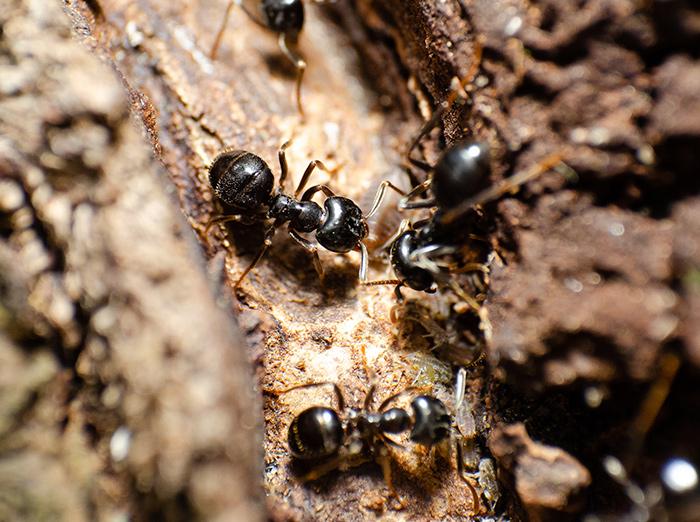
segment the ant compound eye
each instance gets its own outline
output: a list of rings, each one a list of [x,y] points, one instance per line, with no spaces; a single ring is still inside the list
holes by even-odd
[[[412,441],[420,444],[429,445],[436,443],[448,437],[451,426],[451,418],[444,405],[440,400],[427,396],[418,396],[410,403],[414,413],[414,422],[410,437]]]
[[[316,459],[331,456],[339,450],[343,440],[343,427],[337,414],[333,409],[322,407],[312,407],[299,414],[290,425],[288,433],[288,443],[291,454],[296,458],[303,459]]]

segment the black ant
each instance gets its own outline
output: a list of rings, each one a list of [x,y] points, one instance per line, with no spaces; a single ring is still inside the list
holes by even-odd
[[[460,267],[438,264],[436,257],[457,253],[462,247],[465,223],[459,220],[476,206],[486,204],[511,191],[532,178],[545,172],[561,162],[561,157],[557,154],[550,155],[531,169],[514,175],[500,183],[479,191],[490,172],[490,157],[488,144],[468,140],[454,144],[443,153],[434,166],[412,157],[412,153],[419,143],[438,123],[443,113],[464,97],[464,88],[475,76],[481,61],[482,49],[481,43],[477,40],[475,47],[474,59],[470,70],[448,97],[435,111],[429,121],[424,124],[412,142],[406,155],[409,163],[425,171],[428,175],[427,180],[419,184],[399,201],[399,210],[433,208],[433,217],[412,224],[404,219],[396,234],[389,240],[389,258],[397,279],[363,282],[367,285],[396,284],[396,297],[402,301],[401,286],[407,286],[418,291],[435,292],[439,283],[446,284],[473,309],[478,311],[480,307],[474,298],[468,295],[449,277],[449,273],[473,271],[487,271],[487,267],[479,263],[469,263]],[[424,193],[430,188],[432,197],[414,202],[415,197]]]
[[[300,115],[304,116],[301,98],[301,88],[303,75],[307,66],[307,62],[290,47],[295,44],[303,27],[304,19],[304,6],[302,0],[229,0],[223,21],[214,41],[210,54],[211,60],[215,59],[232,10],[235,5],[239,5],[252,21],[278,34],[278,44],[285,57],[293,64],[297,71],[296,86],[295,90],[297,109]]]
[[[248,273],[255,267],[269,246],[276,229],[287,222],[289,235],[306,250],[312,254],[314,265],[320,277],[324,273],[315,245],[300,234],[315,232],[316,241],[325,249],[338,253],[346,253],[352,250],[359,250],[361,254],[359,277],[364,282],[367,276],[368,253],[363,241],[368,235],[367,219],[376,212],[384,198],[387,187],[404,194],[388,181],[382,182],[377,190],[371,210],[366,214],[350,199],[338,196],[326,185],[314,185],[302,193],[313,171],[317,168],[331,172],[320,160],[310,161],[292,197],[284,193],[284,185],[288,172],[285,152],[291,142],[287,141],[278,151],[280,170],[279,186],[273,193],[274,177],[267,163],[255,154],[246,151],[226,149],[217,156],[209,168],[209,180],[215,194],[226,207],[226,215],[213,219],[207,227],[207,232],[213,224],[235,221],[254,222],[273,220],[266,231],[263,246],[251,263],[236,282],[236,288]],[[322,207],[312,199],[317,192],[322,192],[326,197]]]
[[[371,385],[365,396],[362,407],[348,407],[339,386],[332,382],[320,382],[296,386],[278,393],[286,393],[293,390],[329,385],[333,387],[338,403],[338,409],[321,406],[313,406],[301,412],[292,421],[288,430],[288,447],[293,458],[314,464],[312,468],[301,480],[308,481],[315,480],[335,469],[345,470],[375,460],[381,467],[385,481],[392,496],[398,497],[394,489],[391,474],[391,461],[389,447],[404,449],[401,445],[389,436],[407,433],[410,440],[414,443],[430,447],[452,438],[457,434],[452,417],[443,402],[429,395],[419,395],[413,398],[410,404],[411,411],[396,407],[389,408],[391,403],[411,392],[414,388],[408,388],[383,400],[376,411],[372,407],[376,385]],[[467,483],[472,494],[475,510],[479,510],[477,493],[464,473],[460,449],[457,444],[457,464],[459,476]]]
[[[444,283],[475,310],[479,310],[478,303],[449,278],[449,273],[475,271],[487,272],[486,266],[479,263],[468,263],[463,266],[439,264],[436,259],[443,256],[457,253],[463,248],[465,222],[458,220],[477,205],[484,205],[561,163],[561,155],[555,154],[549,156],[530,169],[514,175],[500,183],[476,193],[474,190],[489,171],[487,161],[488,149],[485,145],[473,142],[463,142],[452,147],[443,154],[435,169],[431,182],[434,198],[411,205],[408,201],[412,194],[405,196],[399,204],[400,208],[418,208],[428,206],[436,208],[431,217],[412,224],[407,220],[403,221],[394,237],[390,239],[389,258],[397,279],[376,281],[364,281],[364,285],[396,284],[397,299],[402,300],[401,287],[406,286],[418,291],[435,292],[439,283]],[[457,193],[462,194],[456,199],[451,196]],[[471,234],[471,239],[480,239]]]

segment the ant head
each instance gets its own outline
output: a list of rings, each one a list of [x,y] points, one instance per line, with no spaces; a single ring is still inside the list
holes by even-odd
[[[435,282],[435,278],[430,271],[418,266],[411,258],[411,254],[418,249],[419,244],[416,231],[412,230],[408,230],[400,235],[392,244],[390,254],[391,263],[394,271],[401,281],[411,288],[418,291],[426,291],[432,287]]]
[[[342,445],[344,434],[342,424],[336,411],[329,408],[316,406],[305,410],[295,417],[289,427],[288,436],[288,445],[293,456],[300,459],[318,459],[334,455]]]
[[[266,24],[272,31],[283,33],[297,33],[302,30],[304,19],[304,9],[302,0],[262,0],[261,5],[262,11],[266,19]]]
[[[483,183],[490,170],[489,151],[487,144],[470,141],[457,143],[444,152],[435,167],[432,180],[432,189],[438,207],[442,210],[447,210],[454,207],[475,194]]]
[[[357,247],[361,240],[368,236],[368,226],[361,209],[350,199],[338,196],[331,196],[324,201],[325,218],[316,232],[316,240],[325,248],[336,253],[346,253]]]
[[[428,396],[423,395],[415,398],[411,403],[414,415],[413,427],[409,438],[413,441],[425,445],[431,445],[447,438],[450,432],[452,421],[444,404],[438,399]]]
[[[269,167],[261,158],[249,152],[237,150],[223,152],[216,157],[209,169],[209,181],[217,197],[225,204],[235,209],[253,211],[268,204],[275,180]]]

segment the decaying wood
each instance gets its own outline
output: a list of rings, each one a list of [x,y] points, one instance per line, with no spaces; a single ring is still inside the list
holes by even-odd
[[[685,2],[454,0],[340,0],[320,8],[310,1],[299,48],[309,63],[302,92],[307,118],[300,122],[293,101],[294,71],[279,53],[276,38],[235,9],[215,62],[207,57],[228,0],[68,0],[62,8],[79,43],[72,41],[57,2],[47,9],[40,0],[6,0],[2,5],[0,99],[0,272],[3,392],[0,402],[0,487],[8,519],[27,512],[75,520],[113,516],[254,520],[263,516],[260,481],[266,490],[268,516],[274,519],[362,520],[382,515],[393,520],[462,519],[476,514],[471,496],[446,449],[393,451],[393,477],[400,499],[390,498],[378,466],[371,463],[304,485],[297,477],[286,447],[286,429],[293,416],[311,404],[331,404],[331,393],[322,388],[279,395],[275,391],[310,381],[334,381],[358,404],[372,377],[385,397],[413,383],[424,386],[453,408],[452,366],[466,363],[484,348],[487,362],[470,369],[468,421],[477,434],[473,466],[491,451],[498,462],[502,501],[493,507],[495,477],[479,480],[480,512],[546,520],[604,509],[610,484],[600,465],[603,451],[620,455],[645,485],[658,482],[659,461],[700,434],[678,414],[645,419],[638,405],[667,350],[682,353],[682,368],[666,402],[677,411],[692,407],[698,357],[699,193],[693,158],[700,139],[697,53],[679,57],[700,42],[697,10]],[[391,288],[357,285],[358,256],[320,252],[326,275],[319,281],[307,254],[280,231],[266,257],[236,292],[231,287],[260,246],[261,229],[236,225],[206,233],[207,223],[220,212],[207,181],[207,164],[224,147],[244,148],[262,156],[277,173],[276,152],[282,141],[294,139],[288,153],[294,182],[310,159],[321,159],[335,171],[313,177],[368,207],[375,187],[385,178],[408,182],[401,166],[406,145],[420,124],[471,66],[477,39],[485,50],[478,76],[467,87],[469,102],[446,113],[442,126],[419,149],[432,162],[446,145],[468,136],[490,144],[493,182],[529,167],[552,152],[561,153],[577,177],[550,173],[479,213],[477,251],[489,264],[488,290],[466,276],[457,280],[486,299],[479,324],[450,293],[427,296],[407,291],[408,303],[397,307]],[[389,207],[374,224],[385,233],[402,218]],[[372,279],[391,276],[380,254],[370,267]],[[245,344],[215,300],[233,307]],[[162,177],[142,142],[147,141],[168,175]],[[183,229],[177,206],[195,233],[198,246]],[[127,118],[124,92],[144,134]],[[209,258],[209,287],[196,249]],[[23,484],[46,470],[31,491]],[[259,390],[247,378],[251,361]],[[257,422],[261,395],[265,430]]]

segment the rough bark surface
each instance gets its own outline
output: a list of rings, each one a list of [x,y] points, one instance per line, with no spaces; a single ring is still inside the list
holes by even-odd
[[[220,285],[221,273],[209,275],[163,174],[144,138],[141,124],[130,116],[128,99],[118,77],[74,38],[69,21],[58,2],[11,0],[0,4],[0,92],[0,227],[0,355],[2,359],[0,388],[0,520],[112,520],[124,517],[145,520],[155,517],[255,520],[263,519],[263,497],[259,483],[249,478],[261,474],[259,397],[253,388],[248,359],[224,298],[219,306],[214,288]]]
[[[660,464],[674,454],[700,460],[696,445],[700,427],[686,412],[697,410],[700,355],[700,184],[694,168],[700,144],[700,12],[689,1],[340,0],[320,8],[310,3],[299,47],[309,64],[303,90],[307,119],[300,123],[292,102],[293,75],[271,35],[235,9],[216,62],[207,55],[225,8],[225,0],[65,0],[61,16],[58,2],[7,0],[2,5],[1,139],[0,318],[3,348],[0,483],[8,483],[7,518],[105,518],[116,513],[170,518],[260,519],[258,393],[246,377],[251,360],[263,397],[265,469],[268,516],[278,520],[454,519],[504,513],[513,519],[558,520],[588,514],[630,516],[647,507],[656,516],[674,516],[674,503],[634,504],[601,468],[604,455],[619,456],[633,480],[645,487],[658,485]],[[464,237],[471,260],[489,263],[486,282],[462,275],[457,280],[484,305],[477,319],[449,292],[428,296],[406,291],[407,302],[397,307],[391,288],[357,286],[357,256],[320,252],[326,276],[319,280],[305,251],[280,231],[267,255],[235,293],[231,286],[260,246],[262,228],[238,225],[206,231],[207,222],[221,211],[207,183],[207,165],[223,147],[243,148],[262,156],[278,173],[275,156],[281,142],[294,138],[288,153],[294,183],[310,159],[321,159],[336,172],[313,177],[368,207],[377,184],[386,177],[407,184],[401,157],[417,127],[473,64],[477,39],[485,49],[478,75],[468,86],[469,102],[446,113],[442,127],[420,146],[430,163],[446,145],[467,136],[490,144],[493,182],[532,166],[549,153],[559,152],[577,176],[547,173],[516,194],[484,207],[474,220],[477,242]],[[304,485],[287,452],[286,429],[294,415],[311,404],[332,404],[331,390],[274,391],[313,381],[337,381],[351,403],[360,403],[372,378],[382,398],[413,384],[426,387],[453,409],[453,368],[473,360],[483,349],[485,362],[470,368],[467,409],[456,413],[461,427],[476,430],[472,460],[480,501],[476,507],[446,448],[392,450],[394,483],[400,498],[391,498],[374,462]],[[238,343],[230,318],[216,306],[166,190],[172,189],[213,270],[214,296],[232,301],[247,350]],[[125,109],[124,91],[168,177],[161,179]],[[402,217],[389,206],[372,225],[379,245]],[[77,38],[113,69],[109,73],[67,36],[68,19]],[[374,280],[391,276],[379,251],[369,274]],[[491,455],[498,463],[494,474],[483,459]],[[35,489],[25,484],[45,469]]]

